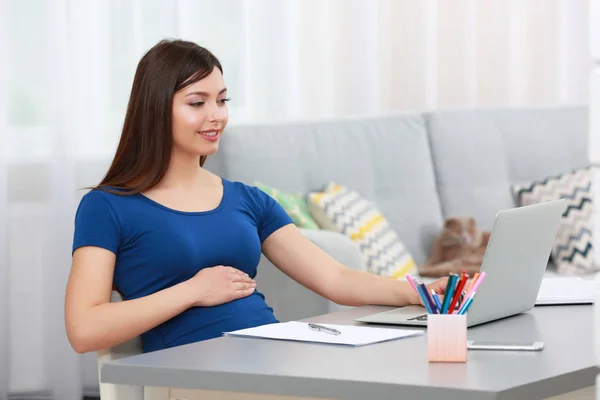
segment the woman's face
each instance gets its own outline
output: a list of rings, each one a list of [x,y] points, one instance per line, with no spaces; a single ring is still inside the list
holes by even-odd
[[[197,82],[175,93],[173,100],[173,142],[174,150],[196,156],[210,155],[217,151],[220,137],[228,121],[227,96],[222,74],[218,68],[214,68],[209,75]]]

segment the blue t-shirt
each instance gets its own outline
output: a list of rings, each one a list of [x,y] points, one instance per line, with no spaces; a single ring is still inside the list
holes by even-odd
[[[223,197],[217,208],[204,212],[183,212],[168,208],[142,195],[118,195],[95,189],[83,197],[76,212],[73,251],[82,246],[95,246],[107,249],[116,254],[114,284],[126,300],[143,297],[187,280],[203,268],[221,265],[234,267],[255,278],[261,254],[261,244],[273,232],[292,221],[280,205],[271,197],[256,187],[223,179]],[[212,307],[193,307],[142,335],[143,350],[147,352],[217,337],[224,332],[278,322],[262,294],[257,290],[250,296]]]

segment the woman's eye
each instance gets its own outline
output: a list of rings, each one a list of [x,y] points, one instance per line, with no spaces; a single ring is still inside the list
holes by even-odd
[[[230,98],[225,98],[220,100],[219,99],[219,103],[223,105],[227,103],[225,102],[227,102],[231,100]]]
[[[189,104],[193,107],[199,107],[203,105],[205,103],[203,102],[193,102],[195,103],[191,103]]]

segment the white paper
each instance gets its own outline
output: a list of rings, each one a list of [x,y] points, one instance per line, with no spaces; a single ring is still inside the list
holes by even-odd
[[[553,304],[577,304],[594,303],[597,294],[594,280],[587,280],[580,277],[552,277],[543,279],[537,299],[536,305]]]
[[[341,335],[335,335],[320,331],[316,331],[308,327],[308,323],[293,321],[288,322],[269,324],[251,328],[230,332],[225,332],[224,335],[247,337],[263,338],[285,340],[335,344],[344,345],[359,346],[419,335],[423,334],[423,330],[407,330],[345,325],[319,324],[320,325],[336,329],[340,331]]]

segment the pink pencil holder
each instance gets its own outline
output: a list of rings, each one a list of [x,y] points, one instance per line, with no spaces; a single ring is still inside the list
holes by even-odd
[[[428,355],[429,362],[466,362],[467,356],[467,315],[449,314],[428,314],[427,319]]]

